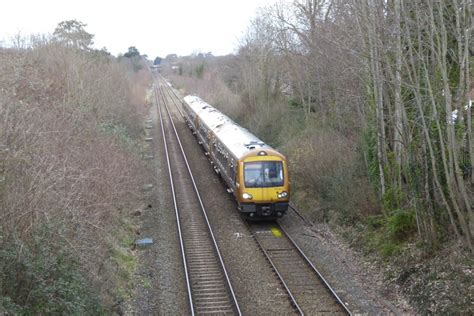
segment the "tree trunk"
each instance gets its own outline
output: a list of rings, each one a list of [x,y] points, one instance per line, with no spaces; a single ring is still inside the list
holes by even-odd
[[[396,166],[396,174],[394,178],[395,182],[395,187],[401,192],[401,183],[402,157],[404,148],[403,135],[404,128],[402,118],[403,107],[401,97],[401,69],[402,63],[401,38],[400,15],[400,0],[394,0],[395,6],[394,5],[395,15],[396,40],[395,59],[396,60],[395,67],[395,92],[394,90],[395,98],[394,103],[395,107],[394,116],[394,150]]]

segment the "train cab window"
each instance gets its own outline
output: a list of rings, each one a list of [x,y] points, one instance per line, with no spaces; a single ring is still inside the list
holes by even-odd
[[[273,187],[282,186],[284,182],[283,175],[283,166],[282,162],[278,161],[261,161],[257,162],[248,162],[244,164],[244,181],[246,187]]]

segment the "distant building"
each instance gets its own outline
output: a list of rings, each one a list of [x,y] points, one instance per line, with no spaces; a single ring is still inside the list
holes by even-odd
[[[175,54],[170,54],[168,55],[167,55],[165,59],[170,62],[173,62],[177,60],[178,58],[179,57]]]

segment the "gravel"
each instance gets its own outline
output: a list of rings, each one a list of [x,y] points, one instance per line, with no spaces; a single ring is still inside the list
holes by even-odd
[[[142,250],[137,250],[138,262],[138,270],[135,276],[136,282],[135,294],[130,309],[126,314],[152,315],[156,314],[177,315],[190,313],[182,262],[178,239],[175,214],[171,197],[171,190],[168,184],[169,182],[160,125],[156,107],[154,105],[149,112],[153,122],[154,129],[149,130],[153,138],[151,149],[155,157],[151,162],[151,169],[156,173],[154,188],[150,195],[151,208],[144,210],[140,216],[141,222],[141,229],[140,234],[141,238],[148,237],[153,238],[154,244]]]
[[[339,238],[324,224],[317,224],[307,225],[293,211],[289,210],[288,214],[279,221],[280,225],[287,231],[332,287],[350,310],[356,314],[410,314],[414,313],[402,296],[397,294],[398,288],[386,288],[383,279],[383,273],[377,270],[374,265],[364,260],[351,250],[347,244]]]

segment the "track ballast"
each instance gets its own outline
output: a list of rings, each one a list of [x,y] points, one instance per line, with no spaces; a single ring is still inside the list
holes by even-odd
[[[172,115],[168,107],[168,99],[164,89],[168,88],[165,82],[155,80],[154,92],[156,105],[158,109],[166,156],[173,200],[177,221],[178,231],[188,292],[191,314],[241,314],[234,292],[205,210],[193,177],[173,121]]]

